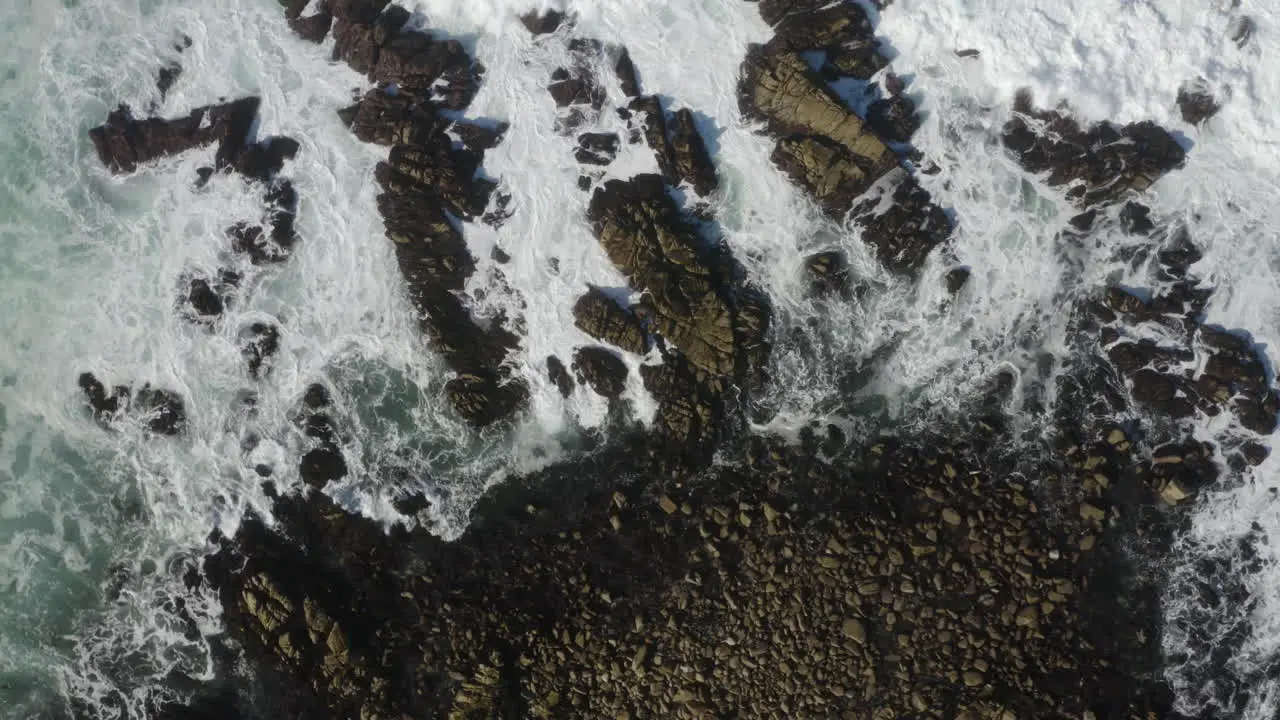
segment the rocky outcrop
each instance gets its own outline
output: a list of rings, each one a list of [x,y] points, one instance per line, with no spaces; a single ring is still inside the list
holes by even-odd
[[[186,414],[184,400],[176,393],[146,384],[135,392],[128,386],[116,386],[108,393],[107,388],[92,373],[82,373],[77,382],[95,419],[106,427],[114,426],[128,417],[136,418],[151,434],[171,436],[181,434],[186,428]]]
[[[557,357],[553,355],[548,357],[546,362],[548,377],[558,390],[562,397],[567,398],[571,395],[574,389],[574,382],[571,376],[561,360]]]
[[[738,310],[733,293],[721,277],[723,272],[694,228],[684,220],[658,175],[640,175],[628,181],[612,180],[594,192],[587,215],[596,234],[614,265],[626,274],[635,290],[647,293],[644,302],[655,330],[678,348],[697,367],[717,375],[735,375],[740,362],[745,362],[739,342]],[[759,342],[759,335],[740,339],[746,342]]]
[[[225,269],[212,276],[195,276],[186,280],[179,299],[179,312],[190,322],[209,326],[222,315],[237,290],[242,278],[238,273]]]
[[[572,38],[567,45],[572,61],[568,67],[557,68],[552,74],[548,90],[556,105],[561,111],[556,123],[557,132],[567,135],[574,132],[583,125],[592,122],[597,118],[606,98],[606,94],[592,66],[603,60],[603,44],[594,39]]]
[[[617,354],[607,348],[599,347],[583,347],[577,349],[574,354],[573,367],[580,383],[587,385],[598,394],[607,398],[615,398],[625,390],[626,382],[629,372],[625,364]]]
[[[141,165],[207,145],[218,143],[217,159],[219,168],[226,167],[242,154],[248,143],[248,134],[260,102],[259,98],[251,97],[232,102],[198,108],[185,117],[168,120],[157,118],[136,119],[128,106],[122,105],[110,113],[105,124],[91,129],[89,135],[101,162],[114,173],[132,173]]]
[[[573,311],[576,327],[597,340],[608,343],[625,351],[639,355],[647,354],[649,347],[649,340],[642,321],[631,309],[621,306],[611,297],[598,288],[590,287],[587,292],[576,301]]]
[[[627,452],[547,470],[493,492],[461,539],[447,544],[421,530],[386,533],[372,521],[346,513],[321,494],[276,499],[274,531],[252,517],[204,568],[222,598],[228,628],[255,661],[286,669],[317,716],[342,717],[661,717],[907,715],[943,708],[952,717],[1080,717],[1106,707],[1117,716],[1165,716],[1171,698],[1156,678],[1155,578],[1140,579],[1126,567],[1121,548],[1143,536],[1118,521],[1121,511],[1103,484],[1059,514],[1041,509],[1057,502],[1038,485],[1104,477],[1109,489],[1130,483],[1131,452],[1100,439],[1072,450],[1061,466],[1025,481],[1003,482],[966,446],[933,444],[928,452],[891,441],[875,443],[836,465],[798,448],[761,440],[749,451],[750,465],[722,470],[680,487],[644,472]]]
[[[1184,164],[1185,152],[1168,132],[1151,122],[1139,122],[1120,127],[1104,123],[1085,128],[1067,114],[1051,110],[1034,110],[1029,93],[1023,92],[1016,99],[1013,118],[1004,126],[1002,137],[1005,145],[1029,172],[1045,174],[1045,182],[1051,186],[1065,186],[1068,198],[1085,207],[1114,202],[1131,193],[1144,191],[1165,173]]]
[[[531,11],[520,16],[521,22],[530,33],[535,36],[553,33],[559,28],[566,18],[562,12],[552,9],[540,12]]]
[[[301,458],[298,470],[303,481],[314,488],[321,489],[330,482],[339,480],[347,475],[347,465],[340,446],[337,428],[332,413],[333,404],[329,392],[323,385],[315,384],[309,386],[302,400],[302,410],[298,423],[310,447]]]
[[[579,163],[588,165],[605,166],[610,164],[616,159],[620,146],[620,141],[616,133],[584,133],[578,137],[578,147],[575,151],[574,156]]]
[[[485,152],[501,141],[506,125],[484,125],[449,119],[440,110],[464,111],[474,97],[482,72],[458,42],[409,28],[410,12],[383,0],[345,0],[329,5],[333,15],[334,55],[379,84],[338,115],[362,141],[391,146],[387,161],[379,163],[374,174],[382,189],[376,201],[422,329],[456,376],[446,383],[446,397],[467,423],[482,427],[509,417],[525,404],[529,391],[522,380],[512,377],[503,360],[518,341],[496,321],[486,328],[474,320],[456,293],[462,290],[477,264],[467,248],[460,223],[481,220],[499,225],[501,212],[487,213],[496,184],[477,175]]]
[[[899,160],[885,140],[906,144],[919,125],[914,103],[902,94],[902,82],[890,73],[884,84],[890,95],[871,102],[864,121],[826,83],[848,77],[867,79],[884,67],[870,22],[856,3],[761,2],[760,12],[777,34],[766,44],[751,47],[743,64],[738,89],[739,105],[744,117],[763,122],[770,133],[778,137],[771,160],[827,214],[841,223],[853,216],[863,227],[863,238],[876,247],[881,260],[895,270],[907,272],[917,269],[934,248],[950,234],[950,221],[908,173],[899,168]],[[822,50],[825,60],[820,73],[812,70],[801,53]],[[863,203],[862,196],[876,187],[878,197]],[[888,208],[881,198],[898,205]]]

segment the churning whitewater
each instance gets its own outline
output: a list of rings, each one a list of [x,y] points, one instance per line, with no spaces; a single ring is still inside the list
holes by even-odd
[[[324,490],[345,507],[387,522],[421,523],[450,538],[460,533],[477,498],[496,482],[590,450],[611,426],[607,401],[591,392],[562,396],[543,365],[592,339],[574,326],[573,305],[588,284],[628,294],[626,280],[593,237],[570,140],[558,135],[546,78],[568,61],[565,47],[533,41],[517,16],[541,4],[511,0],[421,0],[403,5],[421,22],[458,40],[486,69],[468,117],[511,124],[502,143],[486,154],[483,171],[512,200],[503,226],[468,225],[465,240],[478,265],[463,292],[479,318],[521,317],[514,372],[530,386],[530,402],[514,424],[476,431],[449,412],[442,392],[450,372],[419,331],[377,209],[374,168],[387,149],[357,141],[336,115],[371,83],[331,57],[333,40],[315,46],[292,35],[273,0],[77,0],[0,1],[0,250],[0,718],[140,717],[154,693],[172,693],[175,673],[207,680],[215,665],[206,639],[221,624],[216,596],[183,588],[215,529],[230,537],[247,511],[271,517],[260,469],[282,490],[300,485],[296,461],[306,440],[295,424],[299,399],[313,382],[331,386],[348,475]],[[863,2],[924,123],[912,143],[938,171],[917,178],[955,223],[948,256],[934,252],[915,280],[890,273],[861,239],[824,216],[770,161],[773,142],[741,116],[735,91],[747,46],[771,37],[754,4],[740,0],[581,0],[553,5],[576,14],[581,34],[627,46],[646,87],[672,109],[691,108],[722,178],[710,207],[734,256],[773,303],[776,338],[761,430],[789,436],[811,421],[836,424],[857,439],[890,429],[920,430],[965,413],[999,373],[1013,373],[1014,425],[1033,444],[1056,404],[1055,379],[1070,363],[1069,304],[1107,284],[1149,286],[1145,272],[1117,256],[1105,231],[1065,247],[1058,235],[1078,209],[1015,161],[998,143],[1019,89],[1028,87],[1038,107],[1065,105],[1083,121],[1157,121],[1187,149],[1187,165],[1160,180],[1144,200],[1161,223],[1184,225],[1205,254],[1194,270],[1213,290],[1204,321],[1247,333],[1271,364],[1280,339],[1280,187],[1280,63],[1270,58],[1280,10],[1261,0],[1026,0],[1016,11],[996,0],[897,0],[883,10]],[[1167,674],[1182,711],[1261,720],[1280,714],[1280,687],[1271,671],[1280,657],[1280,461],[1274,455],[1200,496],[1176,554],[1183,562],[1163,596]],[[120,102],[164,118],[248,94],[262,97],[257,137],[292,137],[302,146],[285,170],[299,193],[297,249],[282,265],[246,267],[234,300],[213,327],[193,326],[174,310],[178,287],[194,273],[214,274],[228,262],[224,228],[261,214],[260,197],[235,175],[193,184],[214,148],[169,157],[118,177],[101,166],[86,135]],[[109,385],[152,382],[184,396],[189,427],[181,438],[153,438],[136,427],[107,433],[87,415],[75,378],[90,370]],[[1238,636],[1226,668],[1253,686],[1232,689],[1228,707],[1204,680],[1210,662],[1187,652],[1191,624]],[[804,258],[832,248],[844,251],[860,291],[846,299],[811,296]],[[243,372],[238,339],[256,321],[279,324],[281,347],[270,376],[255,384]],[[1175,102],[1181,87],[1199,77],[1223,107],[1202,127],[1183,122]],[[1206,604],[1196,580],[1208,556],[1249,601]],[[622,397],[637,421],[649,423],[655,408],[632,365]],[[644,146],[629,146],[607,172],[622,179],[657,167]],[[1236,429],[1229,415],[1197,420],[1197,438],[1212,441]],[[430,500],[430,511],[406,518],[392,502],[417,491]],[[155,72],[167,63],[181,64],[182,74],[162,98]],[[953,299],[943,278],[956,265],[971,269],[969,281]],[[626,133],[624,121],[605,113],[600,129]],[[1246,17],[1251,40],[1235,41]]]

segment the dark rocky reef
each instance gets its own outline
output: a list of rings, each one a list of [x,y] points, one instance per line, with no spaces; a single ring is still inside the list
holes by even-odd
[[[778,138],[771,160],[827,214],[838,221],[854,220],[861,228],[863,239],[876,248],[882,261],[895,270],[908,272],[917,269],[930,252],[950,235],[950,222],[909,173],[899,169],[899,159],[885,141],[905,143],[920,125],[912,102],[901,94],[901,82],[891,75],[884,82],[891,94],[869,104],[867,118],[860,118],[827,84],[842,77],[869,78],[885,66],[869,21],[856,3],[761,2],[760,12],[777,34],[766,44],[751,47],[743,64],[738,89],[738,101],[744,117],[764,123],[767,131]],[[884,205],[859,200],[874,187],[893,198],[894,205],[885,212]],[[826,61],[820,73],[811,69],[801,52],[825,51]]]
[[[1051,186],[1064,186],[1068,197],[1083,207],[1115,202],[1132,193],[1144,191],[1160,177],[1183,164],[1186,153],[1168,132],[1151,122],[1139,122],[1120,127],[1104,123],[1085,128],[1067,114],[1058,111],[1034,109],[1029,93],[1022,92],[1016,100],[1013,118],[1004,126],[1002,138],[1005,145],[1029,172],[1046,174],[1046,182]]]
[[[379,164],[375,175],[383,191],[376,200],[422,328],[456,376],[446,384],[446,394],[455,410],[469,425],[484,426],[506,419],[523,407],[529,391],[521,379],[512,377],[503,360],[519,340],[496,321],[486,328],[473,319],[458,295],[477,265],[464,240],[462,223],[480,220],[499,225],[502,212],[486,213],[496,184],[478,176],[485,151],[499,144],[506,128],[448,119],[443,110],[465,111],[477,91],[483,70],[456,41],[409,28],[410,12],[383,0],[345,0],[332,5],[334,56],[379,84],[354,105],[338,113],[360,140],[392,147],[387,161]]]
[[[217,159],[219,168],[232,164],[248,146],[250,129],[261,101],[253,96],[232,102],[198,108],[185,117],[167,120],[159,118],[136,119],[128,106],[122,105],[108,115],[107,123],[89,130],[89,136],[102,163],[115,173],[132,173],[141,165],[165,157],[183,153],[199,147],[218,143]]]
[[[86,399],[87,406],[96,420],[105,427],[111,427],[129,417],[136,418],[151,434],[171,436],[181,434],[186,428],[186,414],[184,400],[176,393],[146,384],[135,392],[128,386],[115,386],[109,391],[92,373],[82,373],[78,380],[78,384]]]

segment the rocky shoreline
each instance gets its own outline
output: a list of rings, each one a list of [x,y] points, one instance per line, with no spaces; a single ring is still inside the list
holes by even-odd
[[[1195,241],[1139,204],[1139,194],[1185,159],[1174,137],[1154,124],[1080,126],[1065,110],[1038,111],[1022,96],[1001,136],[1006,151],[1081,208],[1060,240],[1115,223],[1135,242],[1131,261],[1149,269],[1153,289],[1106,288],[1071,310],[1082,362],[1058,376],[1060,400],[1042,442],[1008,435],[1001,379],[972,415],[931,435],[850,442],[837,426],[810,425],[794,440],[744,431],[753,391],[767,384],[773,317],[768,298],[747,283],[715,227],[716,167],[688,108],[669,113],[658,96],[645,95],[627,50],[574,35],[573,19],[551,11],[522,18],[539,41],[566,43],[574,62],[552,73],[547,89],[591,200],[584,221],[640,301],[630,305],[598,288],[584,288],[572,311],[576,326],[599,342],[544,361],[550,379],[567,397],[579,385],[616,399],[629,372],[621,356],[661,357],[638,371],[659,408],[653,431],[621,430],[594,454],[504,483],[483,499],[462,538],[446,543],[423,528],[390,530],[341,508],[318,490],[347,473],[326,387],[313,384],[301,401],[298,423],[312,443],[299,468],[310,489],[281,493],[268,481],[272,518],[249,518],[232,537],[218,537],[190,589],[215,591],[223,607],[228,657],[244,656],[250,674],[225,660],[226,692],[197,691],[191,703],[158,706],[158,717],[505,718],[1052,718],[1179,719],[1162,673],[1161,568],[1189,504],[1224,471],[1262,461],[1280,406],[1258,352],[1243,337],[1199,320],[1210,293],[1194,276]],[[477,265],[463,237],[469,222],[500,224],[509,210],[497,184],[480,176],[485,151],[501,143],[505,125],[459,119],[481,84],[484,70],[456,41],[436,37],[389,0],[331,0],[303,18],[304,3],[286,1],[283,21],[307,41],[333,39],[334,55],[377,85],[339,115],[360,140],[391,147],[377,171],[378,206],[423,331],[454,373],[445,390],[454,413],[478,428],[518,415],[530,390],[505,361],[520,342],[517,317],[479,324],[458,294]],[[932,253],[946,253],[952,222],[916,178],[928,165],[908,143],[919,122],[859,3],[809,0],[758,0],[775,37],[747,51],[738,85],[739,109],[775,141],[771,159],[827,216],[871,245],[885,266],[912,278]],[[229,233],[254,265],[287,257],[296,196],[277,174],[298,145],[248,142],[251,98],[172,120],[136,120],[122,108],[91,134],[103,163],[116,172],[200,145],[220,143],[217,165],[264,185],[266,227]],[[164,391],[107,387],[87,372],[79,382],[97,419],[112,425],[134,404],[158,435],[182,432],[182,398]],[[659,173],[603,180],[622,143],[643,142],[653,151]],[[1216,448],[1192,439],[1186,418],[1228,413],[1239,429],[1230,445]],[[251,378],[265,375],[279,335],[265,324],[247,329],[244,353]],[[816,288],[842,292],[846,261],[833,250],[807,259]],[[628,105],[609,109],[594,68],[611,66]],[[610,109],[628,122],[630,137],[589,131],[592,120]],[[831,83],[850,78],[871,83],[857,110]],[[190,304],[213,309],[218,284],[205,282]],[[954,267],[945,282],[956,293],[968,274]]]

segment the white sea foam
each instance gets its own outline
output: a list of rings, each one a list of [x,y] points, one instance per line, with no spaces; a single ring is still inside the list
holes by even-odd
[[[514,361],[534,391],[530,409],[513,430],[474,433],[451,418],[440,392],[448,371],[420,338],[374,206],[373,166],[386,150],[357,143],[333,113],[368,81],[328,59],[331,41],[317,47],[293,38],[270,0],[213,0],[195,7],[162,2],[92,0],[73,5],[38,0],[0,10],[0,126],[21,129],[0,136],[0,415],[0,673],[10,685],[0,696],[18,715],[38,713],[41,686],[53,672],[70,693],[110,708],[140,707],[144,680],[176,667],[196,676],[208,671],[206,653],[156,601],[179,584],[183,557],[197,557],[211,528],[231,531],[247,509],[266,510],[253,464],[274,464],[277,483],[294,484],[301,438],[288,418],[309,382],[333,386],[352,475],[328,491],[348,506],[390,521],[390,501],[406,489],[427,491],[441,533],[458,533],[475,495],[507,473],[536,467],[572,448],[581,429],[604,424],[607,405],[585,389],[564,400],[545,376],[545,359],[593,342],[573,327],[570,309],[587,284],[625,286],[581,219],[589,196],[578,190],[572,140],[553,133],[555,108],[545,88],[552,70],[568,61],[559,37],[531,39],[516,14],[548,3],[489,0],[417,0],[425,24],[459,39],[488,67],[483,88],[467,115],[511,122],[511,129],[483,166],[513,197],[514,217],[498,230],[469,225],[466,239],[481,265],[468,289],[477,311],[523,318],[523,339]],[[1151,198],[1157,215],[1186,221],[1207,255],[1195,269],[1217,287],[1208,319],[1250,332],[1271,357],[1280,332],[1277,279],[1277,119],[1268,107],[1280,93],[1280,74],[1265,62],[1280,11],[1250,0],[1234,11],[1205,0],[1151,2],[1026,0],[1015,12],[996,0],[899,0],[882,14],[879,28],[926,119],[915,143],[942,171],[920,180],[957,219],[954,241],[928,262],[917,284],[885,273],[860,239],[823,219],[767,160],[773,144],[740,119],[734,92],[745,47],[770,35],[753,3],[725,0],[677,3],[583,0],[553,5],[577,13],[576,35],[628,46],[646,92],[695,111],[723,178],[712,205],[731,250],[773,301],[778,323],[771,429],[786,432],[814,418],[833,418],[856,431],[953,415],[993,372],[1013,370],[1026,394],[1047,395],[1066,351],[1064,304],[1078,291],[1130,276],[1109,261],[1110,246],[1066,247],[1055,235],[1073,209],[1018,168],[993,142],[1018,88],[1029,86],[1041,106],[1066,101],[1087,120],[1155,120],[1184,134],[1192,147],[1187,166],[1158,184]],[[190,327],[173,313],[176,283],[190,270],[214,271],[230,260],[222,228],[258,213],[258,197],[235,178],[219,178],[201,192],[190,184],[212,149],[163,161],[123,179],[102,169],[84,135],[119,100],[143,110],[156,98],[153,73],[170,58],[186,69],[159,112],[174,115],[225,96],[262,95],[261,133],[294,136],[303,150],[285,170],[299,189],[301,244],[287,264],[250,273],[240,300],[212,333]],[[168,442],[100,431],[81,411],[74,377],[91,369],[108,382],[152,382],[184,394],[193,423],[187,438]],[[1204,548],[1224,547],[1255,523],[1276,531],[1275,459],[1232,489],[1209,494],[1194,518],[1192,539]],[[844,249],[866,294],[848,303],[809,298],[802,265],[807,253]],[[281,358],[267,381],[248,382],[234,342],[241,327],[270,318],[284,326]],[[1264,663],[1280,645],[1280,577],[1269,571],[1249,579],[1261,603],[1242,663]],[[1203,130],[1181,124],[1174,103],[1179,85],[1200,75],[1225,103]],[[974,269],[967,287],[949,303],[940,278],[955,263]],[[610,176],[655,168],[640,145],[627,150]],[[1257,34],[1243,50],[1226,36],[1241,13],[1253,16]],[[113,563],[130,570],[118,602],[102,600]],[[643,420],[653,409],[634,372],[626,396]],[[216,602],[194,600],[190,612],[205,627],[216,626]],[[1272,717],[1270,692],[1256,692],[1249,718]],[[258,393],[258,417],[246,421],[238,399],[248,389]],[[1168,593],[1173,615],[1192,591],[1176,585]],[[250,430],[264,438],[247,459],[240,444]],[[195,41],[181,56],[171,48],[181,32]],[[623,101],[606,68],[602,69],[613,105]],[[606,111],[599,128],[619,131],[619,120]],[[512,258],[501,266],[490,259],[496,245]],[[1173,676],[1189,704],[1196,690]],[[977,59],[954,56],[963,47],[982,51]]]

